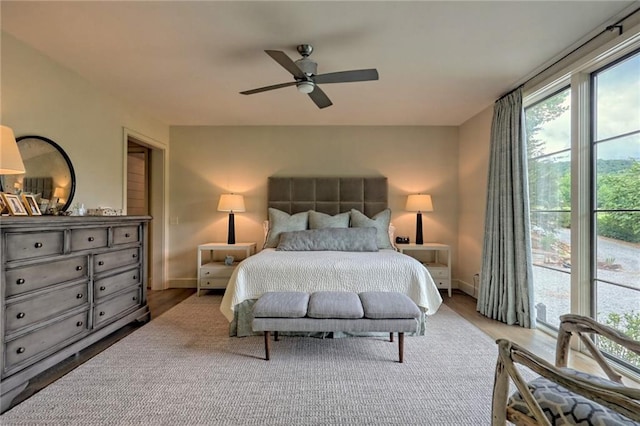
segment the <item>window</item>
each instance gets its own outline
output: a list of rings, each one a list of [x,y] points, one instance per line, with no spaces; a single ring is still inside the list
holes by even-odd
[[[592,109],[591,113],[593,173],[593,208],[591,213],[594,229],[592,247],[592,314],[598,321],[612,326],[640,341],[640,52],[636,52],[591,74]],[[610,342],[600,340],[599,347],[636,368],[640,368],[640,358],[632,353],[627,353],[620,347]]]
[[[571,129],[570,88],[565,88],[526,108],[525,115],[529,183],[530,223],[532,247],[534,292],[537,321],[557,329],[560,315],[571,312],[571,258],[570,214],[571,210]]]

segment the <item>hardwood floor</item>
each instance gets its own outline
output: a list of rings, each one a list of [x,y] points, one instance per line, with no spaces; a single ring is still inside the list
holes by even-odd
[[[443,293],[444,303],[457,313],[494,339],[506,338],[515,342],[553,363],[555,354],[555,338],[542,331],[527,329],[516,326],[510,326],[487,318],[479,314],[476,310],[476,299],[459,291],[454,291],[452,298]],[[138,328],[140,325],[130,324],[78,353],[32,379],[27,387],[14,401],[12,406],[23,401],[118,341]],[[190,296],[195,293],[195,289],[169,289],[162,291],[148,291],[148,300],[152,320]],[[600,369],[590,358],[580,354],[573,354],[570,360],[570,365],[583,370],[599,373]],[[626,382],[630,385],[640,387],[640,383]]]

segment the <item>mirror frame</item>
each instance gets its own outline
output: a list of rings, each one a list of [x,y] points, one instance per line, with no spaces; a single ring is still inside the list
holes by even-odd
[[[20,148],[20,141],[27,139],[37,139],[52,146],[52,147],[56,149],[68,166],[71,180],[69,195],[66,202],[59,210],[65,212],[70,206],[74,196],[75,192],[76,182],[76,178],[74,169],[70,159],[66,152],[60,147],[57,143],[50,139],[42,136],[34,135],[26,135],[15,138],[18,145],[18,148]],[[29,172],[28,169],[25,174]]]

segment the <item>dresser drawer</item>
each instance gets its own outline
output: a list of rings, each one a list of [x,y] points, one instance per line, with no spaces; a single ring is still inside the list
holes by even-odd
[[[140,253],[139,248],[130,248],[132,249],[121,250],[113,252],[105,253],[94,256],[94,272],[97,273],[119,267],[137,263],[140,262]]]
[[[108,228],[81,228],[71,230],[70,242],[72,251],[76,251],[107,247],[108,243]]]
[[[75,336],[80,337],[81,334],[86,331],[87,317],[87,311],[85,311],[31,332],[23,336],[6,343],[5,348],[5,371],[18,364],[25,362],[30,358],[35,357],[63,342]]]
[[[88,283],[81,283],[56,290],[39,294],[35,297],[15,303],[7,304],[5,311],[6,331],[13,331],[51,317],[75,307],[88,303]]]
[[[119,291],[127,287],[137,286],[140,282],[140,268],[136,268],[121,273],[95,280],[94,285],[94,295],[96,299],[99,299]]]
[[[63,253],[64,245],[64,231],[45,231],[43,232],[7,233],[6,238],[6,260],[8,261],[28,259],[54,255]]]
[[[139,235],[138,226],[123,226],[121,227],[113,227],[113,244],[115,245],[139,242]]]
[[[6,270],[6,292],[5,296],[7,297],[43,288],[55,284],[88,277],[87,268],[88,263],[87,256],[77,256],[72,258],[25,267]]]
[[[129,291],[115,297],[104,302],[97,304],[94,310],[94,327],[97,327],[104,323],[117,318],[121,313],[133,307],[140,305],[140,289],[136,288],[135,290]]]

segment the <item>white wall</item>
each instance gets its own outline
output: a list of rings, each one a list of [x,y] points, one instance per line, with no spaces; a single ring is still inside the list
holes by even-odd
[[[473,286],[473,276],[480,271],[484,233],[490,140],[490,133],[494,106],[490,106],[459,126],[459,149],[458,162],[459,184],[457,191],[458,201],[458,261],[454,266],[453,276],[458,279],[459,288],[467,293],[477,297],[477,290]]]
[[[12,128],[17,137],[28,134],[44,136],[58,143],[68,154],[74,166],[77,181],[74,202],[84,203],[87,209],[102,206],[122,208],[123,196],[123,128],[126,127],[165,144],[169,142],[169,126],[151,118],[142,111],[119,101],[99,90],[83,78],[9,35],[1,33],[1,86],[0,123]]]
[[[437,241],[451,244],[456,260],[458,201],[458,129],[454,127],[375,127],[326,126],[320,127],[171,127],[170,192],[170,236],[171,256],[169,266],[170,286],[194,286],[196,273],[196,248],[198,244],[216,241],[225,242],[227,233],[227,214],[216,211],[219,195],[227,191],[244,194],[247,212],[235,214],[236,241],[256,241],[260,247],[264,240],[262,225],[267,216],[267,177],[275,176],[387,176],[389,186],[389,203],[397,233],[415,239],[415,214],[404,211],[407,194],[422,192],[432,194],[435,212],[423,214],[425,241]]]

